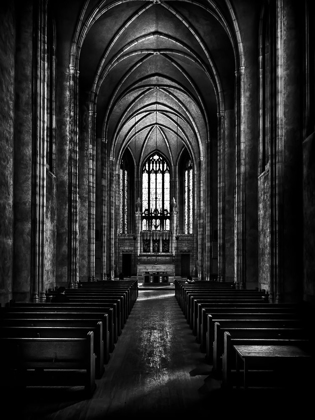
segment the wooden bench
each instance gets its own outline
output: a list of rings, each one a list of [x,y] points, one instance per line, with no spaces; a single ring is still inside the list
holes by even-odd
[[[288,345],[275,345],[277,344],[270,345],[264,344],[266,345],[233,345],[236,353],[236,376],[239,377],[240,364],[243,363],[243,386],[245,389],[249,387],[248,380],[248,374],[251,369],[279,369],[279,366],[287,365],[290,370],[294,369],[305,371],[310,364],[311,358],[311,354],[300,347],[292,344]],[[237,379],[237,386],[239,386],[239,382]],[[309,378],[313,381],[313,377]]]
[[[253,297],[244,298],[241,296],[237,297],[232,297],[234,298],[226,297],[220,297],[208,299],[208,304],[211,305],[228,304],[232,305],[236,303],[241,304],[251,304],[253,305],[258,304],[258,305],[263,301],[259,298],[260,299]],[[187,308],[190,312],[187,312],[185,316],[190,327],[193,329],[193,313],[192,309],[191,311]]]
[[[233,382],[235,385],[235,381],[236,363],[235,365],[236,356],[234,348],[234,345],[296,345],[308,351],[310,348],[310,341],[308,338],[304,338],[304,331],[301,335],[301,337],[294,337],[294,335],[300,335],[293,331],[292,335],[289,331],[277,329],[276,330],[264,329],[259,329],[252,331],[236,329],[237,330],[224,331],[224,349],[222,357],[222,380],[221,387],[227,389],[233,387]],[[285,338],[285,336],[289,336],[289,338]]]
[[[236,302],[241,300],[246,303],[247,301],[253,303],[257,303],[266,302],[265,295],[261,295],[256,293],[246,294],[241,292],[234,295],[230,294],[210,295],[205,296],[201,295],[192,295],[188,301],[186,317],[189,324],[191,328],[194,328],[194,325],[197,318],[198,310],[198,302],[211,302],[218,299],[222,300],[223,299],[228,302],[234,301]],[[196,333],[196,330],[193,331]]]
[[[239,295],[231,296],[220,295],[216,296],[209,296],[208,298],[197,295],[191,296],[190,300],[187,300],[185,309],[184,314],[187,320],[188,324],[192,327],[193,314],[194,308],[194,300],[199,299],[207,300],[209,303],[214,302],[224,302],[231,303],[235,302],[252,303],[259,303],[263,301],[261,297],[255,296],[245,296],[241,294],[237,294]]]
[[[138,280],[125,280],[123,281],[107,281],[85,282],[79,282],[79,289],[90,290],[88,289],[97,290],[127,290],[130,297],[131,307],[137,299],[138,295]]]
[[[226,290],[233,289],[235,285],[231,282],[226,282],[224,283],[218,282],[198,281],[192,284],[188,284],[187,282],[183,281],[176,280],[174,281],[175,291],[175,297],[177,300],[179,304],[182,298],[184,291],[189,289],[198,288],[202,288],[205,290]]]
[[[232,312],[236,314],[240,312],[249,312],[253,313],[264,312],[277,312],[284,313],[286,317],[288,313],[289,314],[295,314],[299,315],[298,309],[296,305],[288,304],[280,304],[266,303],[262,302],[253,304],[254,303],[240,303],[237,302],[233,303],[223,303],[217,304],[211,303],[209,306],[209,303],[201,303],[199,310],[197,325],[197,342],[199,337],[201,345],[201,350],[205,351],[207,327],[207,316],[212,314],[227,312],[225,313]],[[199,329],[199,335],[198,332],[198,327]]]
[[[1,326],[2,321],[8,318],[12,319],[16,318],[17,319],[29,318],[36,319],[69,320],[82,319],[88,320],[93,319],[102,322],[103,326],[103,331],[109,331],[109,351],[111,352],[114,350],[115,346],[113,338],[113,334],[110,334],[109,324],[108,319],[108,314],[103,312],[93,311],[82,311],[74,309],[69,311],[67,308],[61,308],[54,311],[44,310],[38,310],[34,311],[30,310],[24,310],[14,311],[12,307],[11,310],[7,310],[1,313],[0,322]]]
[[[114,314],[114,319],[113,323],[114,327],[114,339],[117,343],[118,337],[122,332],[121,327],[123,320],[121,308],[121,301],[118,299],[114,299],[104,298],[100,297],[98,298],[83,296],[69,296],[70,303],[76,303],[78,306],[86,303],[96,305],[98,304],[113,308]],[[69,303],[67,302],[60,302],[63,303]]]
[[[214,315],[208,315],[207,319],[208,325],[207,329],[206,346],[206,357],[210,362],[213,361],[213,355],[215,335],[215,323],[217,322],[221,326],[247,327],[258,328],[267,327],[265,328],[288,327],[301,327],[301,319],[273,319],[267,317],[263,319],[259,319],[249,315],[248,314],[247,318],[239,319],[235,317],[232,318],[228,316],[219,318]]]
[[[195,299],[194,304],[193,323],[192,328],[194,329],[194,333],[199,336],[199,330],[203,320],[203,312],[211,312],[211,309],[216,307],[216,305],[213,305],[213,301],[206,298],[204,299]],[[282,309],[283,311],[292,312],[298,312],[298,305],[290,304],[275,304],[267,302],[263,300],[258,302],[244,302],[244,307],[248,306],[249,307],[253,308],[257,307],[262,308],[275,307],[277,311]],[[223,303],[222,308],[225,306],[233,306],[233,303]],[[237,299],[235,301],[235,307],[240,306]]]
[[[103,333],[104,364],[108,363],[110,359],[109,338],[108,336],[104,335],[103,323],[97,318],[93,319],[77,318],[52,319],[44,318],[29,318],[24,316],[20,318],[6,318],[0,319],[0,330],[10,327],[31,328],[37,327],[38,328],[58,328],[62,329],[81,328],[88,328],[88,331],[94,331],[94,327],[98,330],[97,324],[101,323],[101,329]]]
[[[89,331],[85,338],[20,338],[16,337],[12,338],[0,338],[0,355],[1,377],[0,381],[2,386],[10,385],[15,383],[21,385],[27,386],[32,385],[43,386],[47,384],[47,377],[51,378],[47,385],[68,386],[71,385],[84,385],[87,396],[92,397],[96,386],[95,379],[95,360],[93,332]],[[76,380],[81,379],[79,383],[69,384],[69,372],[73,373],[74,370],[81,374],[76,376]],[[55,372],[55,377],[51,372]],[[58,380],[57,384],[54,382]]]
[[[29,311],[34,312],[38,311],[49,312],[64,312],[68,311],[73,312],[97,312],[106,314],[108,319],[106,330],[104,330],[104,335],[108,333],[109,340],[111,340],[112,344],[115,342],[115,337],[114,333],[115,329],[114,324],[115,320],[114,315],[114,308],[105,304],[84,303],[70,302],[39,303],[21,302],[15,302],[11,301],[9,306],[4,309],[0,310],[0,315],[4,310],[8,311],[23,312]]]
[[[305,329],[303,323],[301,319],[295,319],[283,318],[279,323],[280,319],[274,318],[271,314],[267,315],[263,318],[258,318],[255,313],[252,317],[254,318],[249,318],[249,314],[246,314],[247,320],[252,320],[257,321],[259,329],[260,328],[296,328],[300,329],[299,334],[303,334],[304,332],[304,337],[306,337]],[[232,324],[228,321],[226,323],[223,318],[220,320],[216,319],[216,322],[214,322],[214,335],[212,347],[212,355],[213,371],[218,372],[221,370],[221,359],[224,349],[224,332],[220,329],[223,327],[228,327]],[[286,338],[292,337],[296,333],[288,331],[287,332],[283,331],[282,335],[286,334]],[[256,327],[253,325],[241,325],[241,322],[239,322],[237,326],[240,327]],[[242,322],[242,317],[237,319]],[[270,326],[268,321],[273,322]],[[280,333],[278,330],[278,337],[280,337]],[[262,323],[258,321],[266,321]],[[231,326],[236,326],[234,324]]]
[[[126,305],[126,301],[123,296],[119,294],[115,295],[116,294],[98,294],[81,292],[81,291],[76,292],[77,289],[73,289],[75,291],[71,291],[72,289],[66,290],[66,295],[70,302],[101,302],[110,304],[114,303],[117,307],[117,314],[116,316],[118,320],[117,326],[118,328],[118,335],[120,335],[125,324],[127,320],[128,309]]]
[[[187,319],[191,322],[191,317],[193,312],[196,307],[196,301],[204,301],[218,299],[226,299],[229,301],[234,299],[237,300],[241,299],[246,300],[254,300],[258,302],[268,302],[268,296],[263,292],[259,292],[255,290],[228,290],[230,291],[202,292],[187,292],[185,302]]]
[[[0,338],[15,338],[13,337],[22,338],[20,337],[28,338],[80,338],[85,337],[89,331],[93,331],[94,343],[94,350],[96,358],[95,361],[95,372],[96,378],[101,378],[104,372],[104,354],[105,356],[102,325],[101,321],[96,323],[98,324],[87,327],[57,327],[51,326],[47,327],[25,326],[0,326]]]
[[[247,292],[239,290],[234,291],[215,293],[200,293],[192,292],[186,294],[183,307],[183,311],[189,323],[191,322],[191,318],[194,307],[194,300],[199,299],[207,300],[211,301],[220,300],[225,300],[228,302],[242,300],[245,302],[248,301],[254,301],[258,303],[262,301],[264,302],[268,302],[267,295],[256,292]]]
[[[7,307],[0,311],[0,314],[20,313],[41,312],[46,314],[53,313],[63,313],[62,317],[65,318],[67,313],[74,314],[80,317],[80,313],[96,313],[105,319],[103,320],[104,325],[103,329],[104,335],[108,340],[110,352],[114,350],[118,337],[115,333],[116,329],[115,327],[114,308],[100,304],[99,305],[95,305],[88,303],[84,303],[80,304],[72,302],[57,302],[55,303],[15,303],[11,306]]]

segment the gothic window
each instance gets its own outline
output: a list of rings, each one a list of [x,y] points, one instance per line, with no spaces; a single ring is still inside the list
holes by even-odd
[[[164,230],[170,230],[170,173],[169,166],[164,158],[157,153],[148,158],[143,167],[142,174],[142,202],[143,206],[142,219],[142,230],[153,230],[157,231]]]
[[[128,173],[127,169],[123,160],[122,160],[121,164],[120,173],[120,209],[121,213],[120,214],[120,231],[124,234],[128,232],[128,194],[129,190],[128,183]]]
[[[184,234],[191,234],[193,230],[193,169],[192,165],[191,160],[188,160],[184,173]]]

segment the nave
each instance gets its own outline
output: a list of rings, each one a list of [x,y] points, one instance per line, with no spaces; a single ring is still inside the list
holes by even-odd
[[[10,405],[5,420],[17,417],[24,420],[91,420],[127,418],[132,420],[137,418],[160,419],[176,418],[211,419],[218,415],[225,418],[238,416],[252,417],[254,413],[256,418],[265,415],[273,419],[277,415],[287,415],[308,413],[312,395],[306,395],[305,391],[299,392],[299,384],[294,383],[284,393],[246,390],[247,392],[233,390],[229,393],[221,390],[219,381],[212,377],[211,372],[212,366],[207,363],[175,298],[174,291],[160,290],[139,290],[139,295],[120,337],[102,378],[96,381],[97,387],[91,399],[85,399],[79,389],[37,390],[28,389],[7,397],[3,395],[3,401]]]

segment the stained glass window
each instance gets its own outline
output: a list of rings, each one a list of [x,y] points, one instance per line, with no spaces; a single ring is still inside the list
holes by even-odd
[[[128,172],[126,168],[125,169],[124,161],[122,161],[120,171],[120,229],[121,233],[127,233],[128,231],[128,190],[129,192],[128,183]]]
[[[190,159],[187,163],[185,170],[184,183],[184,230],[185,234],[191,234],[193,230],[193,168]]]
[[[170,173],[169,166],[165,159],[157,153],[148,158],[143,167],[142,174],[142,201],[143,205],[142,220],[142,230],[170,230]]]

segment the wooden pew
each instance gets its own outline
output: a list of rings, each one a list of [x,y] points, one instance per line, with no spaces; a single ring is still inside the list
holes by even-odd
[[[85,338],[0,338],[0,350],[1,382],[4,386],[10,382],[18,371],[18,377],[16,383],[26,385],[24,386],[33,385],[44,386],[49,375],[49,371],[55,371],[59,380],[57,385],[63,386],[68,385],[69,372],[73,372],[74,369],[80,371],[82,377],[79,385],[84,385],[87,396],[92,397],[96,386],[95,379],[95,357],[93,343],[93,332],[90,331]],[[54,380],[56,377],[51,379],[50,385],[55,385]],[[30,372],[33,368],[36,372]],[[36,380],[35,385],[33,380]]]
[[[126,322],[129,309],[127,306],[125,297],[120,294],[110,293],[98,293],[86,292],[76,289],[70,289],[66,291],[66,295],[70,302],[88,302],[101,301],[109,303],[115,303],[117,306],[118,329],[117,333],[120,335],[124,326]]]
[[[257,299],[257,302],[263,301],[268,303],[268,295],[264,292],[259,291],[255,290],[242,290],[204,291],[195,290],[193,291],[186,291],[185,296],[185,306],[186,308],[185,313],[188,317],[191,323],[191,319],[188,314],[191,316],[194,309],[194,304],[195,300],[202,300],[218,298],[223,298],[234,299],[232,298],[240,299],[238,298],[247,299]]]
[[[233,345],[237,356],[236,359],[236,371],[237,379],[239,376],[239,370],[240,360],[242,361],[243,367],[243,384],[245,390],[248,386],[248,374],[252,369],[271,370],[276,370],[283,369],[285,367],[291,371],[303,371],[304,375],[311,363],[311,354],[300,347],[292,344],[281,345],[277,344],[251,345]],[[309,380],[307,382],[313,381],[313,375],[308,375]],[[239,386],[239,382],[237,380],[237,386]],[[281,386],[285,386],[283,382]],[[270,386],[273,385],[269,383]]]
[[[212,314],[227,312],[233,312],[236,314],[240,312],[248,312],[255,313],[264,312],[283,313],[285,317],[290,314],[295,314],[297,317],[300,316],[299,308],[295,305],[291,304],[276,304],[263,302],[259,303],[241,303],[237,302],[231,303],[221,303],[217,304],[211,303],[203,303],[202,301],[198,307],[197,332],[197,343],[200,339],[201,349],[203,351],[205,351],[206,340],[207,326],[207,316]],[[198,332],[198,327],[199,329],[199,335]]]
[[[209,298],[207,301],[209,305],[228,304],[232,305],[232,304],[236,303],[241,304],[251,304],[253,305],[262,303],[262,301],[260,298],[252,297],[246,297],[240,296],[230,297],[220,296],[222,297],[217,297]],[[193,313],[188,306],[187,310],[189,311],[186,315],[187,321],[192,329],[193,329]]]
[[[233,382],[235,385],[235,375],[236,365],[235,367],[236,356],[234,348],[234,345],[286,345],[291,344],[296,345],[308,351],[310,350],[310,341],[308,338],[304,338],[304,331],[300,333],[296,331],[287,331],[288,329],[281,330],[277,329],[269,330],[271,329],[257,329],[253,330],[243,329],[232,329],[224,331],[224,349],[222,357],[222,380],[221,387],[227,389],[233,387]],[[286,335],[290,338],[285,338]]]
[[[289,327],[294,328],[301,327],[301,319],[274,319],[266,317],[265,319],[257,319],[253,316],[248,315],[247,318],[239,319],[235,317],[231,317],[228,313],[228,317],[224,317],[218,318],[214,314],[213,316],[208,314],[207,320],[208,324],[207,330],[206,345],[206,357],[209,361],[213,361],[214,338],[214,326],[216,322],[224,326],[246,327],[259,328],[265,327],[268,328],[285,327]]]
[[[93,319],[77,318],[65,318],[61,319],[55,318],[56,319],[42,318],[29,318],[25,316],[19,318],[0,318],[0,329],[8,327],[17,327],[26,328],[30,327],[49,328],[58,328],[62,329],[73,328],[87,328],[90,330],[95,328],[99,322],[102,326],[103,335],[104,347],[104,360],[105,364],[109,362],[110,358],[109,339],[106,340],[104,333],[104,329],[103,324],[98,318]]]
[[[198,281],[192,284],[190,284],[185,281],[174,280],[175,290],[175,297],[180,305],[181,307],[181,301],[185,290],[194,288],[202,288],[205,290],[227,290],[235,288],[235,287],[234,283],[230,282],[226,282],[222,283],[220,282]]]
[[[96,322],[98,323],[88,326],[73,327],[65,326],[51,326],[47,327],[39,326],[10,326],[0,325],[0,338],[43,338],[84,338],[90,330],[93,332],[94,344],[93,343],[96,358],[95,361],[96,364],[95,369],[96,378],[101,378],[104,372],[104,358],[105,354],[103,336],[103,326],[102,322]]]
[[[8,312],[13,312],[11,311],[20,312],[53,312],[66,312],[66,311],[79,313],[84,312],[94,312],[103,313],[107,315],[107,323],[104,327],[103,333],[105,342],[108,343],[108,348],[113,352],[115,341],[114,310],[115,309],[106,305],[98,304],[88,303],[65,302],[43,303],[23,303],[10,301],[10,306],[7,306],[4,310]],[[1,309],[0,312],[1,315]]]
[[[114,322],[113,320],[114,328],[114,339],[116,343],[121,332],[122,319],[121,302],[119,299],[114,299],[98,297],[97,298],[84,296],[70,296],[70,303],[76,303],[78,306],[82,304],[87,303],[95,305],[99,304],[113,308],[114,314]]]
[[[67,320],[84,319],[86,320],[95,319],[103,323],[103,331],[108,331],[108,314],[103,312],[91,311],[89,312],[81,311],[74,309],[70,311],[66,308],[60,308],[60,310],[51,311],[45,310],[47,311],[14,311],[13,308],[11,310],[7,310],[1,313],[0,322],[1,326],[2,321],[8,319],[21,319],[25,318],[40,319],[48,319]],[[110,334],[109,337],[109,349],[111,353],[114,350],[115,346],[113,338]]]
[[[136,281],[114,282],[110,281],[100,281],[96,282],[85,282],[79,283],[79,288],[74,290],[78,290],[86,292],[110,292],[112,291],[117,292],[121,291],[127,294],[128,305],[129,305],[130,311],[136,301],[138,296],[138,282]]]
[[[264,302],[268,303],[265,298],[265,295],[261,295],[256,293],[244,293],[240,290],[239,293],[232,294],[223,292],[217,295],[216,294],[210,295],[212,294],[202,295],[191,295],[190,300],[187,307],[187,312],[186,316],[190,326],[193,330],[194,334],[196,334],[196,322],[198,315],[198,304],[202,302],[205,303],[210,303],[214,301],[212,300],[219,299],[223,299],[227,301],[227,302],[243,300],[244,302],[259,303]]]
[[[86,290],[90,289],[97,290],[127,290],[130,296],[131,305],[132,307],[137,299],[138,295],[138,280],[126,280],[122,281],[107,281],[85,282],[79,282],[79,289],[83,289]]]

